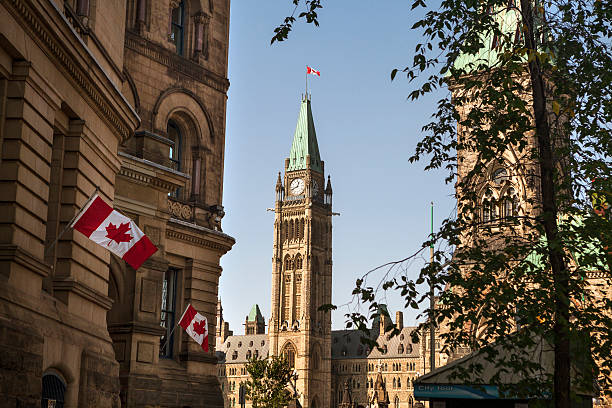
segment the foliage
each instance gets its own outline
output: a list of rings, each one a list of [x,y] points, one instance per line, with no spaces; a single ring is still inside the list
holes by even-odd
[[[415,101],[429,93],[443,94],[410,161],[428,160],[426,170],[442,168],[449,172],[446,181],[456,183],[457,211],[423,247],[436,243],[435,260],[423,268],[415,280],[406,275],[387,277],[382,284],[384,290],[399,290],[410,308],[422,309],[429,296],[421,291],[422,284],[433,283],[439,296],[438,307],[424,312],[439,325],[447,353],[464,346],[483,351],[496,370],[493,375],[485,379],[482,365],[455,372],[456,377],[499,384],[515,395],[546,397],[552,395],[556,407],[570,407],[570,365],[576,368],[573,390],[592,391],[594,378],[605,392],[612,390],[612,299],[610,295],[612,230],[609,205],[612,201],[611,177],[612,71],[612,5],[606,0],[445,0],[431,8],[428,0],[413,0],[412,8],[426,8],[426,14],[411,27],[422,32],[423,41],[417,45],[412,62],[404,68],[391,71],[392,80],[402,73],[414,87],[408,98]],[[554,370],[544,369],[548,362],[527,357],[523,351],[534,348],[540,340],[554,348]],[[377,314],[376,289],[366,285],[365,278],[359,279],[353,293],[369,306],[370,313]],[[367,319],[357,313],[348,316],[352,324],[364,329]],[[307,7],[303,17],[316,23],[316,12]],[[493,171],[504,167],[508,173],[497,181]],[[511,186],[516,193],[516,201],[505,202]],[[280,32],[285,40],[292,26],[285,26]],[[512,374],[516,380],[512,385],[503,380]]]
[[[287,388],[293,371],[283,356],[271,356],[265,359],[260,359],[257,357],[250,359],[245,367],[249,375],[249,379],[246,383],[246,396],[252,403],[253,408],[278,408],[286,406],[292,400],[292,394]]]

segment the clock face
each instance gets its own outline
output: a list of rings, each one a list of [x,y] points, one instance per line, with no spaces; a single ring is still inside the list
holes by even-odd
[[[312,194],[313,196],[317,196],[319,193],[319,186],[317,181],[315,180],[313,180],[312,183]]]
[[[301,194],[304,190],[304,180],[300,178],[296,178],[291,181],[290,186],[290,191],[291,195],[297,195]]]

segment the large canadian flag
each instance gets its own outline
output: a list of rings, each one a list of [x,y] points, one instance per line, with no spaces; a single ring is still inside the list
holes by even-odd
[[[143,262],[158,250],[131,219],[114,210],[96,194],[86,205],[73,222],[71,226],[93,241],[107,249],[123,259],[136,270],[141,266]]]
[[[199,313],[189,304],[180,320],[179,324],[187,333],[190,337],[200,345],[205,352],[208,352],[209,348],[208,335],[208,325],[206,317]]]

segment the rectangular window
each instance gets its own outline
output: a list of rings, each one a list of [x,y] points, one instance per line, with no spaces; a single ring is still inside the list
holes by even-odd
[[[177,270],[172,268],[170,268],[165,272],[162,284],[161,322],[160,320],[160,325],[165,328],[165,333],[161,336],[160,343],[160,350],[159,355],[163,358],[172,358],[173,354],[173,342],[174,338],[172,331],[175,325],[176,290]]]
[[[184,51],[184,4],[182,0],[178,7],[172,10],[172,20],[171,29],[172,27],[171,38],[175,44],[177,53],[182,56]]]

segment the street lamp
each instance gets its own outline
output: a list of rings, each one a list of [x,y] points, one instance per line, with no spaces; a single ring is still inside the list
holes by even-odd
[[[296,369],[294,369],[289,379],[290,385],[292,386],[294,394],[295,404],[296,408],[301,408],[301,405],[298,400],[297,381],[298,377],[298,373]]]

